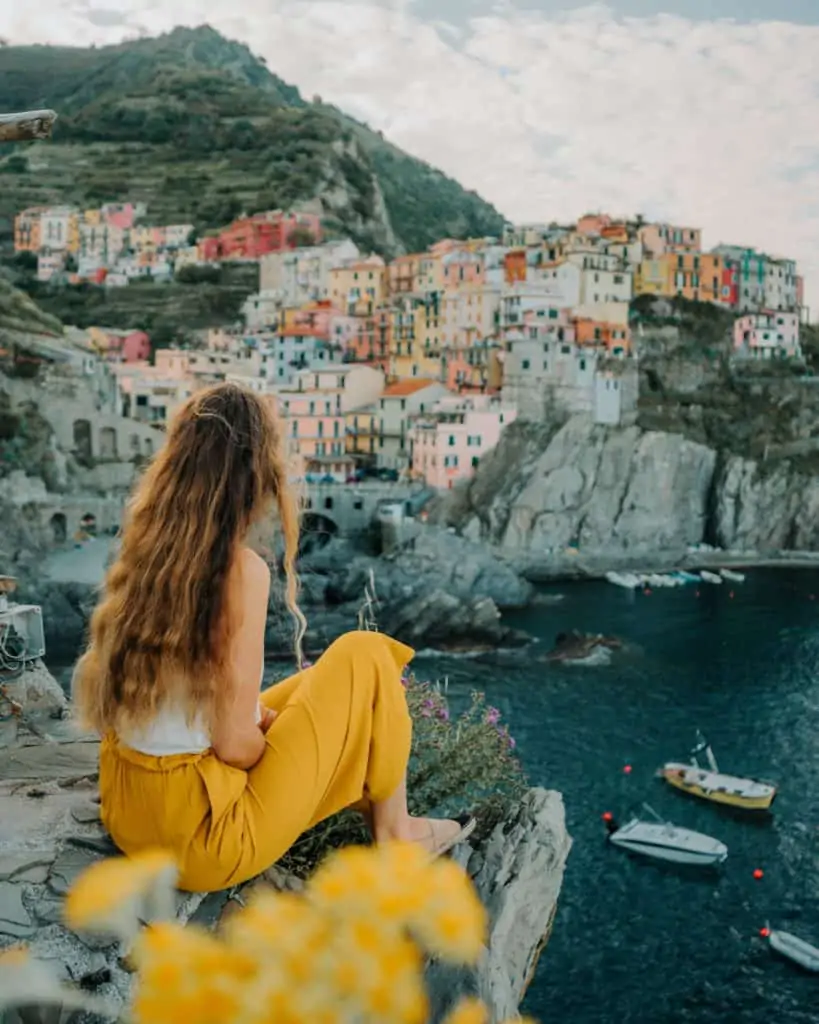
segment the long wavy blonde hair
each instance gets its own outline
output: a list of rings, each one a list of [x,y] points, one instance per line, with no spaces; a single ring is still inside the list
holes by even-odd
[[[87,727],[102,733],[126,723],[135,724],[148,720],[168,695],[181,701],[190,716],[201,712],[209,719],[224,701],[233,684],[228,662],[228,641],[233,625],[226,598],[229,571],[249,529],[276,506],[284,544],[285,599],[296,621],[296,651],[300,662],[305,622],[297,603],[298,582],[295,569],[299,529],[297,496],[288,484],[283,428],[269,400],[235,384],[221,384],[195,394],[176,414],[163,447],[140,479],[125,518],[118,557],[107,573],[102,597],[91,618],[89,645],[74,674],[74,694],[79,716]]]

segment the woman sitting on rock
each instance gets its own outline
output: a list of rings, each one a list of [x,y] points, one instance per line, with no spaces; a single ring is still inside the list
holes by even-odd
[[[283,537],[287,604],[296,621],[298,662],[305,622],[296,602],[297,509],[288,485],[283,430],[268,400],[236,385],[223,384],[195,394],[177,414],[165,444],[139,482],[125,521],[118,558],[107,573],[104,594],[92,617],[90,646],[75,669],[75,697],[83,723],[101,734],[100,785],[102,819],[116,844],[127,854],[158,845],[174,852],[180,865],[180,887],[193,891],[215,890],[243,882],[275,863],[307,828],[353,804],[368,817],[376,843],[394,839],[417,842],[438,856],[471,833],[475,821],[414,818],[408,814],[406,780],[412,730],[400,674],[414,652],[403,644],[376,632],[351,632],[336,640],[313,666],[260,693],[270,578],[268,566],[248,545],[249,530],[276,509]]]

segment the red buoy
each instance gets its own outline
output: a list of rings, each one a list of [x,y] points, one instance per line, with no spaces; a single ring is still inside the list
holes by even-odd
[[[770,930],[767,926],[760,929],[759,933],[762,938],[768,938],[770,934]]]
[[[754,879],[761,880],[764,876],[764,871],[758,868],[754,870],[753,875]]]
[[[604,812],[602,816],[602,820],[609,822],[613,820],[613,816],[612,813],[607,811],[608,812]]]
[[[625,774],[631,774],[632,770],[632,766],[630,764],[626,764],[623,768],[624,775]]]

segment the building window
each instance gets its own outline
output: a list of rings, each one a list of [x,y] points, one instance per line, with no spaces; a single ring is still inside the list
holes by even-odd
[[[330,511],[333,507],[333,499],[330,495],[324,499],[324,508]]]
[[[579,367],[581,372],[586,370],[586,361],[585,359],[581,359],[579,363]]]
[[[454,435],[450,435],[448,439],[448,444],[450,447],[455,446],[456,440]]]
[[[530,362],[528,359],[524,359],[521,364],[523,370],[528,370],[530,367]]]
[[[359,498],[355,498],[353,502],[353,509],[358,511],[363,509],[363,499]]]

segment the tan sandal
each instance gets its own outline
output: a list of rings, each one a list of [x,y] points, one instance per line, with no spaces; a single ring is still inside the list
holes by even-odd
[[[477,820],[471,815],[466,814],[458,816],[452,820],[459,824],[460,830],[452,837],[440,845],[436,844],[436,828],[430,823],[430,832],[433,843],[430,853],[432,859],[437,859],[450,853],[454,848],[467,840],[474,832],[477,826]]]

